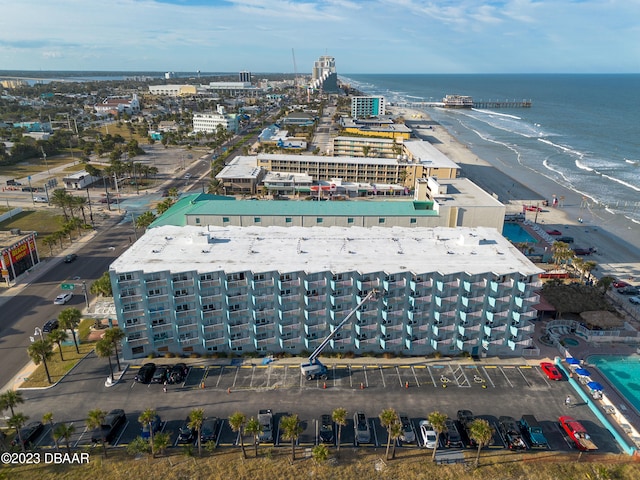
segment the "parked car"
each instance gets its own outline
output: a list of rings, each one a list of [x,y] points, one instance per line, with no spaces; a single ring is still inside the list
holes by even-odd
[[[48,201],[47,197],[43,196],[34,196],[34,199],[33,199],[35,203],[48,203]]]
[[[157,366],[151,378],[150,383],[161,383],[161,384],[168,380],[169,368],[168,366]]]
[[[559,419],[560,425],[569,436],[579,450],[584,451],[588,451],[597,450],[598,448],[592,440],[586,429],[580,422],[569,416],[561,416]]]
[[[334,443],[334,428],[332,419],[331,415],[327,414],[323,414],[320,419],[319,428],[319,437],[321,442],[326,443]]]
[[[565,243],[570,244],[574,242],[574,238],[570,236],[559,236],[556,241]]]
[[[35,421],[27,424],[20,429],[20,434],[15,437],[11,444],[11,445],[16,446],[20,446],[20,440],[22,441],[22,445],[26,448],[28,448],[35,443],[44,428],[43,423],[39,421]]]
[[[421,420],[419,423],[419,427],[421,434],[423,442],[423,446],[426,448],[432,449],[436,447],[436,442],[437,436],[435,431],[432,425],[426,420]]]
[[[457,420],[459,424],[462,428],[463,434],[467,437],[466,440],[471,447],[477,446],[477,443],[471,437],[469,433],[470,425],[475,419],[473,412],[469,410],[464,409],[457,411]]]
[[[366,416],[363,412],[356,412],[354,415],[354,423],[355,439],[358,444],[362,443],[366,443],[370,442],[371,438],[371,434],[368,420]]]
[[[630,286],[630,284],[626,282],[621,280],[616,280],[618,281],[614,281],[612,284],[614,288],[623,288],[629,286]]]
[[[105,417],[101,426],[92,432],[91,440],[94,444],[102,441],[111,442],[118,430],[119,426],[125,423],[126,417],[124,410],[120,409],[113,409]]]
[[[523,209],[527,211],[540,212],[542,212],[542,208],[539,207],[534,205],[523,205]]]
[[[184,423],[179,429],[179,433],[177,441],[178,444],[190,444],[194,443],[197,437],[197,429],[189,427],[190,422],[190,418],[188,416]]]
[[[636,295],[640,294],[640,292],[639,288],[631,285],[624,287],[617,290],[619,294],[626,295]]]
[[[500,416],[498,423],[498,428],[507,446],[511,450],[526,450],[527,446],[522,437],[521,431],[513,417],[507,416]]]
[[[135,382],[142,383],[146,383],[144,384],[150,383],[152,377],[156,369],[156,365],[153,363],[146,363],[141,367],[137,373],[134,378]]]
[[[189,180],[192,176],[192,174],[190,173],[186,173],[184,177],[185,180]]]
[[[558,368],[553,364],[549,362],[541,362],[540,366],[542,370],[550,380],[558,381],[564,379]]]
[[[549,445],[547,440],[543,433],[542,428],[534,415],[523,415],[518,423],[519,427],[526,438],[531,448],[541,448],[548,449]]]
[[[18,182],[14,179],[10,179],[6,181],[6,185],[9,186],[22,186],[22,183]]]
[[[414,430],[409,417],[405,414],[400,414],[400,421],[402,425],[402,434],[400,440],[405,443],[413,443],[416,439]]]
[[[203,421],[201,428],[201,443],[204,444],[208,442],[217,442],[217,433],[218,419],[215,417],[208,417]]]
[[[48,320],[44,325],[42,329],[43,334],[44,333],[49,333],[53,331],[54,330],[59,328],[59,321],[56,319],[51,319],[53,320]]]
[[[57,305],[63,305],[70,301],[74,294],[70,293],[65,293],[59,295],[55,298],[53,303]]]
[[[152,430],[154,435],[161,430],[162,426],[162,422],[160,416],[156,414],[153,419],[151,423],[143,423],[141,431],[141,438],[145,439],[149,439],[151,435]]]
[[[550,235],[557,236],[561,236],[562,234],[562,232],[556,229],[552,229],[554,230],[547,230],[546,233]]]
[[[574,248],[572,249],[575,255],[578,256],[585,256],[590,255],[594,253],[594,249],[591,247],[587,248]]]
[[[629,301],[633,304],[640,305],[640,296],[633,296],[629,298]]]
[[[450,448],[453,447],[463,447],[464,445],[463,441],[455,421],[451,419],[447,419],[445,424],[447,429],[443,433],[443,438],[445,446]]]
[[[64,257],[64,263],[71,263],[77,259],[77,255],[73,253],[71,254],[69,254]]]
[[[176,363],[171,369],[168,376],[168,381],[170,384],[183,382],[187,375],[189,370],[185,363]]]
[[[259,435],[259,442],[273,442],[273,415],[271,409],[263,409],[259,411],[257,419],[262,427],[262,431]]]

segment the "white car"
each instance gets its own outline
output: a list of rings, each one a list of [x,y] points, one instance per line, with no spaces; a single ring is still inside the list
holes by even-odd
[[[186,173],[188,174],[185,174],[184,178],[185,180],[189,180],[192,176],[192,174],[190,173]]]
[[[63,305],[67,303],[73,296],[73,294],[71,293],[65,293],[57,296],[54,301],[54,304],[59,305]]]
[[[436,440],[437,436],[434,430],[432,425],[426,420],[419,421],[419,426],[422,437],[424,447],[431,449],[436,448]]]
[[[629,298],[629,301],[633,304],[640,305],[640,296],[633,296]]]

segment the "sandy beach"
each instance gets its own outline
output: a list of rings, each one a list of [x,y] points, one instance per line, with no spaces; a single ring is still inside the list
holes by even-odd
[[[619,215],[614,215],[575,192],[536,172],[520,165],[500,161],[490,162],[481,158],[438,123],[431,120],[427,112],[402,108],[392,109],[392,113],[404,116],[407,126],[413,129],[417,137],[429,142],[461,166],[461,176],[468,178],[507,206],[507,213],[520,213],[523,205],[539,205],[542,209],[540,213],[526,212],[527,219],[540,224],[543,229],[557,229],[574,238],[576,247],[597,249],[597,253],[588,258],[597,262],[598,266],[592,273],[598,277],[607,275],[626,280],[633,279],[631,283],[640,284],[640,226]],[[558,198],[558,207],[551,207],[554,198]],[[543,200],[549,201],[549,207],[543,206]]]

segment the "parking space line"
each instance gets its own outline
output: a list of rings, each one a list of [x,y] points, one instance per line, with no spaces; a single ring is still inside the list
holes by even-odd
[[[238,371],[239,373],[239,369],[240,368],[236,367],[236,371],[234,376],[234,380],[232,386],[235,388],[236,383],[237,379]]]
[[[219,385],[220,381],[222,378],[223,373],[226,367],[224,366],[223,365],[220,369],[219,376],[218,374],[218,379],[216,382],[216,389]],[[205,376],[207,374],[209,367],[207,367],[207,372],[205,372]]]
[[[433,374],[430,368],[428,366],[427,368],[427,372],[428,370],[433,386],[436,387],[437,387],[436,381],[435,380],[433,376]]]
[[[491,377],[486,371],[487,368],[497,368],[494,366],[487,366],[482,368],[485,374],[485,376],[489,382],[490,384],[491,382],[492,387],[495,388],[495,385],[491,378]]]
[[[367,388],[369,387],[367,374],[366,365],[364,365],[363,368],[364,376],[365,380],[365,384]]]
[[[270,364],[267,373],[267,378],[266,387],[269,388],[270,384],[270,380],[272,369],[271,365]]]
[[[256,366],[253,366],[250,382],[250,388],[253,388],[253,381],[256,369]]]
[[[374,444],[377,448],[379,445],[378,439],[377,437],[377,433],[375,428],[375,424],[373,423],[372,419],[368,419],[370,425],[370,429],[373,431],[374,435],[375,442]]]
[[[386,388],[386,383],[383,372],[383,367],[380,365],[378,365],[378,368],[380,372],[383,384],[383,388]]]
[[[504,376],[507,381],[512,388],[513,388],[513,385],[510,381],[508,377],[505,372],[504,373],[503,367],[499,367],[501,372]],[[507,368],[506,366],[505,368]],[[511,368],[513,368],[512,366]]]
[[[411,366],[411,369],[414,376],[415,381],[417,386],[420,387],[420,383],[419,383],[417,375],[414,369],[414,366]]]
[[[543,380],[546,384],[548,388],[549,387],[551,386],[546,375],[544,374],[540,368],[536,368],[535,370],[536,370],[538,374]]]
[[[348,365],[347,366],[349,373],[349,375],[350,387],[353,388],[352,376],[351,367],[352,366]]]
[[[395,368],[397,373],[400,387],[404,386],[403,385],[402,382],[402,377],[400,373],[399,368],[397,365]]]
[[[529,367],[525,367],[519,366],[521,367],[517,368],[518,371],[521,375],[529,387],[531,387],[531,385],[526,378],[522,371],[523,368],[531,368]]]

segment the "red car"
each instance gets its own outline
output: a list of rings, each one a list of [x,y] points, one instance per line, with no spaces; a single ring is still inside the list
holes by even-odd
[[[523,205],[523,210],[536,212],[542,212],[542,208],[532,205]]]
[[[626,282],[621,280],[616,280],[618,281],[614,281],[612,285],[613,285],[614,288],[622,288],[630,286],[630,284]]]
[[[546,233],[550,235],[557,236],[563,235],[562,234],[562,232],[556,229],[552,229],[554,230],[547,230]]]
[[[562,416],[558,418],[563,429],[569,436],[579,450],[584,451],[597,450],[598,448],[594,443],[583,425],[570,416]]]
[[[540,366],[542,370],[547,376],[551,380],[557,381],[563,379],[563,376],[555,365],[549,362],[541,362]]]

